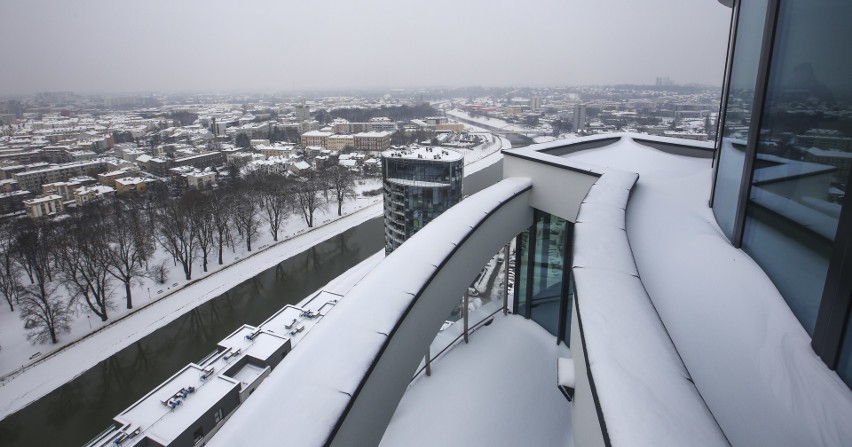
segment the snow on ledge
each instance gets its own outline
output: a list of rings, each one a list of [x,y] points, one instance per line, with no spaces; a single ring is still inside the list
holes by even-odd
[[[308,446],[325,444],[374,363],[379,357],[389,336],[432,276],[465,238],[477,222],[487,218],[490,211],[532,186],[529,178],[508,178],[476,194],[476,200],[468,199],[444,213],[390,255],[348,293],[276,368],[258,389],[254,396],[241,406],[211,441],[210,445],[291,445]]]
[[[592,376],[609,438],[613,446],[638,445],[728,445],[728,442],[689,376],[639,277],[625,228],[625,211],[631,190],[638,179],[638,174],[604,168],[603,174],[591,189],[582,205],[575,225],[573,273],[576,285],[578,314],[590,372]]]

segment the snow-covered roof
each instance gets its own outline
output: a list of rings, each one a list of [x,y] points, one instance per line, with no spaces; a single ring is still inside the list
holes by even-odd
[[[301,136],[306,137],[328,137],[332,135],[332,133],[330,132],[320,131],[317,130],[313,131],[309,131],[302,134]]]
[[[637,436],[690,436],[685,443],[693,446],[701,437],[695,433],[700,406],[668,416],[669,406],[680,406],[692,382],[726,438],[734,445],[848,445],[852,439],[852,427],[847,422],[852,410],[852,391],[813,353],[811,339],[764,271],[742,250],[734,248],[721,231],[707,203],[712,181],[711,160],[668,154],[634,142],[634,135],[622,135],[611,145],[562,156],[570,162],[636,171],[640,174],[625,214],[626,234],[640,283],[653,305],[651,310],[640,311],[627,284],[638,281],[624,263],[619,274],[618,263],[604,262],[605,256],[615,260],[629,256],[605,252],[617,235],[625,233],[617,228],[605,229],[604,225],[583,210],[575,229],[575,269],[579,306],[592,368],[610,436],[624,436],[622,445],[643,444]],[[660,343],[670,340],[678,349],[665,355],[657,348],[632,351],[626,347],[652,335],[636,326],[640,315],[657,316],[665,324]],[[683,373],[656,371],[662,358],[668,362],[683,361]],[[636,431],[614,432],[615,420],[633,424]],[[648,418],[665,416],[665,433],[653,433],[661,426]],[[598,253],[599,268],[592,268],[591,253]],[[615,187],[610,194],[625,195]],[[659,437],[649,444],[662,444]]]
[[[388,137],[393,133],[386,131],[370,131],[364,132],[354,134],[354,138],[381,138]]]
[[[217,402],[239,389],[241,383],[231,378],[217,374],[202,380],[205,374],[204,368],[194,364],[189,364],[115,418],[117,421],[141,430],[145,436],[167,445],[172,442],[192,424],[210,411]],[[184,398],[173,398],[182,390],[187,394]],[[173,408],[163,402],[181,402]],[[133,441],[140,442],[144,436],[137,436]]]
[[[415,159],[451,162],[457,161],[462,159],[463,155],[457,151],[435,147],[413,146],[401,150],[397,149],[392,149],[381,152],[381,157],[390,158]]]

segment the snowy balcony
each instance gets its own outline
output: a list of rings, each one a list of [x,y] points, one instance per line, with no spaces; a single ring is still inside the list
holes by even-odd
[[[848,439],[839,418],[852,413],[848,389],[811,351],[810,340],[765,273],[743,252],[733,248],[719,229],[707,204],[710,189],[712,148],[708,144],[629,134],[618,134],[568,141],[558,141],[505,152],[503,181],[464,200],[417,233],[357,284],[272,375],[212,441],[212,445],[274,444],[282,438],[295,445],[480,445],[558,445],[571,438],[577,445],[728,445],[731,439],[756,439],[766,430],[782,428],[798,439]],[[569,352],[530,321],[496,312],[477,326],[469,344],[458,343],[452,328],[438,331],[475,274],[503,245],[529,227],[541,212],[571,223],[571,262],[566,264],[574,278]],[[574,359],[575,399],[568,404],[557,388],[557,357]],[[431,342],[442,350],[430,376],[415,375]],[[510,416],[541,419],[539,433],[523,432]],[[536,330],[550,346],[536,344]],[[529,376],[536,384],[522,383]]]

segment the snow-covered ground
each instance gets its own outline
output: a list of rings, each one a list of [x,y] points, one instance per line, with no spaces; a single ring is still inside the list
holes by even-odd
[[[382,214],[381,195],[357,198],[344,204],[344,217],[336,217],[336,206],[316,213],[315,228],[309,230],[303,218],[294,215],[289,219],[279,235],[279,242],[274,243],[266,227],[262,229],[251,253],[246,252],[244,244],[226,252],[224,265],[219,267],[213,259],[208,273],[204,274],[197,264],[193,269],[193,280],[187,283],[180,268],[171,269],[165,285],[159,285],[148,279],[136,284],[133,291],[135,305],[132,311],[122,308],[122,295],[118,294],[111,318],[104,323],[82,311],[73,321],[71,332],[62,336],[57,345],[33,345],[26,339],[21,320],[7,308],[0,313],[0,336],[4,346],[0,354],[0,373],[5,374],[0,380],[0,419],[47,393],[140,338],[172,321],[184,313],[287,258],[359,224]],[[379,188],[381,179],[370,179],[358,185],[359,192]],[[162,260],[169,256],[160,250],[157,255]],[[32,359],[28,358],[38,352],[42,353]]]
[[[494,446],[540,446],[573,446],[571,415],[571,405],[557,389],[556,364],[558,357],[571,357],[565,344],[555,345],[553,336],[533,321],[514,315],[504,316],[499,312],[491,325],[483,327],[471,335],[470,343],[457,345],[442,358],[434,362],[431,376],[420,375],[409,387],[396,410],[380,445],[384,447],[403,446],[410,447],[439,445],[445,447]]]
[[[291,216],[279,233],[279,242],[274,243],[267,227],[262,227],[252,253],[246,253],[244,245],[225,252],[224,266],[218,266],[213,258],[205,275],[199,265],[193,266],[193,280],[187,283],[180,268],[171,269],[165,285],[158,285],[148,278],[133,287],[134,307],[132,312],[123,308],[123,295],[117,293],[110,319],[104,323],[81,312],[73,322],[71,333],[63,335],[57,345],[33,345],[27,340],[17,313],[0,310],[0,407],[0,419],[20,409],[81,374],[96,364],[188,311],[282,261],[365,221],[382,215],[381,195],[363,197],[360,193],[381,187],[380,178],[366,180],[357,186],[358,198],[344,203],[343,217],[336,216],[336,206],[330,206],[315,215],[315,228],[309,230],[301,216]],[[466,155],[466,176],[475,173],[502,159],[501,149],[512,147],[508,140],[497,136],[490,145],[461,151]],[[159,250],[157,257],[168,260],[168,255]]]

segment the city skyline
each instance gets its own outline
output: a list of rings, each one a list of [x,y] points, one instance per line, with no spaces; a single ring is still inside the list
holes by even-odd
[[[159,1],[131,10],[120,5],[99,1],[63,4],[12,1],[0,6],[0,39],[16,43],[0,49],[0,58],[6,62],[0,73],[0,94],[17,95],[40,91],[68,90],[83,93],[113,93],[161,91],[291,91],[345,89],[373,89],[450,86],[652,84],[657,76],[669,77],[677,83],[721,84],[731,10],[712,0],[685,5],[671,0],[656,0],[638,5],[631,2],[599,4],[538,0],[521,8],[505,3],[466,2],[460,5],[446,1],[401,5],[383,0],[362,4],[282,4],[258,1],[249,4],[193,3],[176,6]],[[605,30],[598,21],[576,21],[572,17],[591,17],[607,15]],[[666,11],[655,15],[641,14],[648,10]]]

